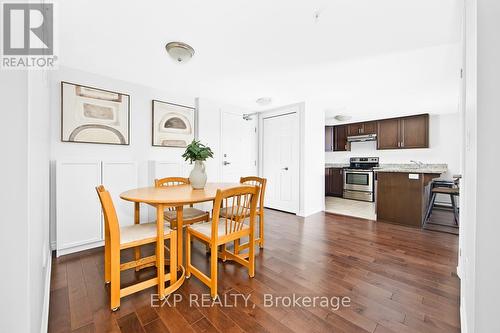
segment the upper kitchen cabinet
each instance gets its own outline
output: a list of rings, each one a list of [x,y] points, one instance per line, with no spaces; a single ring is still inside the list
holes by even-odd
[[[347,135],[350,136],[354,136],[362,134],[362,123],[356,123],[352,124],[348,124],[347,127]]]
[[[400,145],[400,132],[399,130],[400,120],[396,118],[394,119],[390,119],[382,120],[378,121],[377,138],[377,149],[398,149]]]
[[[375,120],[370,122],[356,123],[347,125],[348,131],[347,129],[348,135],[349,136],[364,135],[371,134],[375,134],[377,130],[376,124]]]
[[[325,126],[325,152],[335,151],[334,150],[334,127],[332,126]]]
[[[377,149],[400,149],[423,148],[429,148],[429,115],[427,114],[398,118],[382,120],[378,121],[377,132]]]
[[[339,126],[334,126],[334,151],[347,151],[349,147],[347,140],[347,125],[337,125]]]
[[[427,114],[421,115],[401,118],[400,124],[401,138],[401,148],[429,148],[429,115]]]
[[[375,121],[370,121],[372,122],[367,122],[363,123],[363,133],[361,134],[376,134],[377,132],[377,122]]]

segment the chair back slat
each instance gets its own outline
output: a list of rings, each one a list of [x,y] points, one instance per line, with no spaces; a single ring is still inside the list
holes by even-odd
[[[221,207],[226,207],[229,211],[229,213],[223,216],[225,235],[229,235],[242,230],[245,224],[245,220],[249,218],[250,228],[254,227],[257,203],[260,189],[259,186],[252,186],[245,185],[222,190],[218,189],[214,204],[214,209],[212,225],[212,237],[217,237],[217,229],[219,225],[221,217],[219,216]]]
[[[190,184],[189,178],[179,177],[165,177],[167,178],[155,179],[155,187],[157,188],[182,185]],[[170,211],[174,211],[176,207],[167,207],[166,209]]]
[[[110,194],[103,185],[99,185],[96,189],[100,200],[103,212],[105,223],[105,238],[113,241],[113,243],[120,244],[120,239],[119,224],[115,208]]]
[[[241,177],[240,179],[240,183],[249,185],[258,186],[260,191],[258,203],[258,207],[263,210],[264,204],[264,199],[267,181],[267,180],[268,179],[254,176],[249,176],[247,177]]]
[[[190,184],[189,178],[179,177],[165,177],[167,178],[155,179],[155,187],[170,186],[175,186],[179,185]]]

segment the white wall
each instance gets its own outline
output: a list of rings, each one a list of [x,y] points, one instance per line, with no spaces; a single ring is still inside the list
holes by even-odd
[[[50,99],[51,111],[51,160],[97,160],[120,161],[138,161],[140,186],[150,186],[148,179],[148,160],[175,161],[182,162],[183,148],[161,147],[152,147],[151,142],[151,104],[153,99],[194,107],[196,103],[194,96],[183,96],[166,91],[129,82],[117,80],[112,78],[67,67],[62,67],[57,71],[51,73],[51,95]],[[130,94],[130,146],[120,146],[96,144],[72,143],[61,142],[60,135],[61,114],[60,103],[60,81],[65,81]],[[199,101],[198,127],[199,139],[214,150],[214,158],[206,162],[208,177],[208,181],[219,181],[221,174],[219,159],[220,151],[220,111],[229,111],[235,113],[246,113],[250,111],[202,98]],[[55,216],[54,191],[51,190],[51,217]],[[51,242],[55,243],[55,224],[51,223]]]
[[[0,113],[2,129],[0,133],[3,161],[1,165],[2,177],[2,191],[0,191],[0,201],[2,212],[0,243],[2,254],[2,263],[8,270],[8,274],[3,274],[2,281],[0,285],[0,310],[3,315],[0,324],[0,332],[29,332],[29,327],[28,296],[28,278],[29,266],[27,262],[29,257],[28,234],[29,230],[28,221],[29,212],[25,205],[28,195],[28,102],[28,76],[26,72],[16,71],[3,71],[0,76],[0,101],[2,110]]]
[[[325,202],[324,197],[325,193],[324,189],[325,175],[324,171],[325,157],[324,146],[325,132],[324,128],[325,124],[324,113],[319,105],[311,103],[305,103],[304,122],[304,178],[304,217],[324,210]]]
[[[380,163],[410,163],[410,160],[414,160],[421,161],[425,163],[444,163],[448,164],[448,172],[443,176],[449,178],[453,175],[461,173],[460,158],[461,136],[459,132],[460,126],[460,114],[458,113],[435,115],[430,115],[429,134],[429,148],[424,149],[380,150],[376,150],[376,142],[355,142],[351,144],[351,151],[343,152],[325,152],[325,163],[348,163],[350,157],[357,156],[363,157],[368,156],[376,156],[380,157]]]
[[[0,77],[0,85],[1,119],[2,129],[0,133],[3,161],[1,168],[3,190],[0,196],[2,216],[0,239],[3,263],[8,269],[8,274],[4,274],[0,288],[2,321],[0,323],[0,332],[39,332],[46,327],[48,312],[48,297],[50,278],[49,217],[48,213],[49,157],[49,117],[47,85],[45,81],[45,73],[41,71],[3,71]]]
[[[498,209],[500,203],[498,189],[491,176],[498,172],[498,167],[500,160],[500,148],[498,144],[498,124],[500,124],[500,101],[499,97],[500,75],[500,20],[500,2],[496,0],[478,0],[477,15],[477,148],[477,196],[476,249],[476,282],[476,320],[475,324],[476,332],[500,332],[499,309],[500,285],[495,277],[500,277],[500,241],[499,243],[500,227]]]

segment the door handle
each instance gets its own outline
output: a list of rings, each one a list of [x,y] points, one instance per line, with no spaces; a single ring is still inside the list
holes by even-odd
[[[284,167],[284,168],[281,169],[287,171],[288,171],[288,167]]]
[[[230,162],[226,161],[225,162],[224,160],[223,165],[227,165],[232,164]]]

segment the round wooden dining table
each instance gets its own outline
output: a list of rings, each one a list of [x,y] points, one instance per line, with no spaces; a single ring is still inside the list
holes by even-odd
[[[182,275],[179,279],[177,284],[178,288],[182,283],[184,279],[183,254],[183,206],[203,202],[214,201],[218,189],[224,189],[242,185],[239,183],[207,183],[204,189],[193,189],[190,184],[172,186],[154,187],[147,187],[134,189],[121,193],[120,196],[123,200],[130,201],[135,203],[134,223],[140,223],[140,203],[144,203],[155,207],[157,217],[156,221],[157,225],[156,265],[158,270],[158,292],[160,298],[165,296],[164,251],[164,210],[168,207],[175,207],[177,216],[177,251],[178,255],[177,266],[177,271],[182,270]],[[138,247],[136,250],[136,260],[140,253]],[[175,270],[171,268],[171,272],[175,274]],[[172,289],[167,291],[171,293]]]

